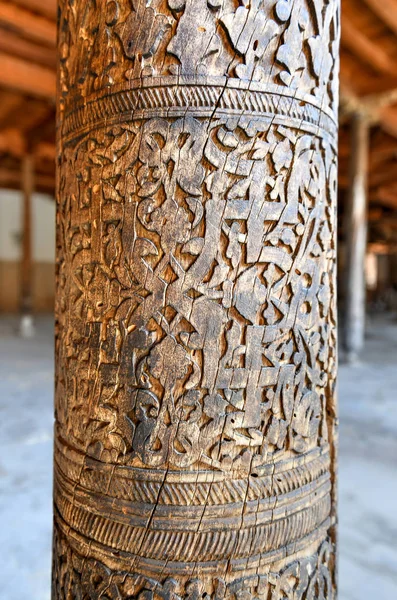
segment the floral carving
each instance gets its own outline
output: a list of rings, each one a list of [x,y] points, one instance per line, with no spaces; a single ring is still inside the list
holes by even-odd
[[[143,0],[104,0],[104,22],[100,21],[93,0],[79,6],[62,1],[60,50],[63,93],[66,103],[69,96],[76,91],[83,97],[117,83],[127,85],[126,80],[137,80],[141,78],[183,74],[191,77],[209,74],[214,77],[260,82],[265,86],[279,85],[311,95],[334,109],[337,101],[337,65],[339,38],[339,20],[336,0],[326,0],[324,9],[317,0],[252,0],[238,0],[238,6],[229,0],[155,0],[148,3]],[[78,44],[79,50],[70,54],[71,43]],[[107,47],[106,56],[101,53],[101,47]]]
[[[333,481],[336,353],[335,264],[336,134],[338,1],[331,0],[60,0],[61,99],[57,199],[57,333],[54,600],[331,600],[335,594]]]
[[[252,125],[216,120],[207,139],[204,122],[190,117],[171,121],[155,118],[147,121],[139,132],[132,127],[110,131],[87,153],[86,141],[81,146],[83,172],[77,175],[79,203],[98,194],[110,217],[99,229],[85,228],[78,234],[72,225],[73,279],[71,298],[75,298],[82,316],[107,325],[101,326],[102,362],[133,365],[134,375],[129,388],[117,386],[109,397],[99,385],[91,403],[93,423],[106,422],[100,437],[92,431],[92,449],[105,451],[128,462],[139,458],[144,464],[186,466],[198,460],[212,468],[249,470],[252,459],[258,466],[270,452],[305,452],[326,440],[327,432],[322,411],[329,392],[323,370],[326,343],[334,318],[329,298],[334,256],[330,199],[321,197],[334,168],[333,155],[314,137],[271,125],[263,131],[252,130]],[[129,206],[135,223],[133,232],[121,231],[117,211],[134,173],[134,187]],[[88,256],[95,244],[101,249],[103,265],[92,264]],[[102,172],[102,188],[90,187],[98,172]],[[117,417],[118,405],[128,416],[127,423]]]
[[[148,75],[152,74],[152,69],[150,65],[150,59],[154,54],[158,48],[160,43],[166,32],[171,26],[170,22],[168,18],[140,0],[130,0],[131,8],[125,21],[123,22],[118,22],[116,8],[112,9],[111,23],[115,24],[114,31],[120,39],[126,56],[133,61],[141,61],[142,75]]]
[[[250,577],[243,577],[230,585],[221,577],[217,577],[210,586],[203,578],[191,578],[182,584],[175,578],[165,578],[161,581],[134,573],[113,571],[97,560],[85,560],[70,549],[61,534],[56,534],[54,541],[57,553],[61,560],[55,566],[53,584],[59,600],[98,600],[105,597],[109,600],[118,600],[123,597],[132,600],[227,600],[266,600],[270,598],[274,600],[334,600],[331,570],[334,559],[332,542],[326,540],[318,550],[318,554],[305,558],[296,560],[286,566],[278,573],[271,570],[267,575],[258,575]]]
[[[245,64],[236,66],[236,74],[239,78],[247,80],[261,80],[266,74],[261,62],[265,62],[265,55],[271,55],[277,43],[277,38],[280,33],[280,29],[277,23],[270,18],[270,6],[266,9],[262,0],[242,0],[240,5],[235,13],[230,13],[224,16],[221,21],[227,30],[234,48],[242,55],[244,56]]]
[[[167,51],[177,57],[180,62],[182,72],[187,74],[202,73],[206,73],[210,61],[220,50],[221,42],[216,30],[216,22],[214,16],[214,10],[219,9],[222,3],[221,0],[168,0],[169,7],[174,11],[178,13],[183,10],[183,14],[178,21],[176,34],[168,45]]]

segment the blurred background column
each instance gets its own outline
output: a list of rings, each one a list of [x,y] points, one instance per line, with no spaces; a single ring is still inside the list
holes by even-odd
[[[352,361],[356,359],[363,347],[365,331],[366,292],[365,273],[365,266],[367,227],[367,191],[369,139],[369,122],[363,113],[357,112],[352,116],[351,129],[351,144],[348,200],[346,220],[346,243],[345,270],[346,275],[345,294],[346,292],[344,323],[344,343],[347,361]]]
[[[34,189],[34,157],[30,154],[26,154],[21,161],[22,167],[21,179],[23,196],[22,221],[22,242],[20,292],[20,310],[21,314],[20,321],[20,333],[22,337],[32,337],[34,334],[34,329],[32,309],[32,292],[33,272],[32,249],[32,197]]]

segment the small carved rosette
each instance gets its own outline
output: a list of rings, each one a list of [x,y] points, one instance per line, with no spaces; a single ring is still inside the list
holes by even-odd
[[[335,598],[335,521],[334,482],[336,426],[335,398],[336,340],[335,286],[336,124],[339,25],[339,2],[335,0],[61,0],[59,16],[60,55],[57,244],[57,352],[53,600],[330,600]]]

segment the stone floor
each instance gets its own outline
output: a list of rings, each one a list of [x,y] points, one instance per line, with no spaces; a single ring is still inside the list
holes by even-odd
[[[340,513],[340,600],[397,600],[397,319],[382,317],[369,322],[366,350],[361,363],[353,366],[341,366],[339,391],[340,411],[340,467],[339,471]],[[16,321],[2,318],[0,322],[0,538],[1,557],[0,564],[3,580],[0,594],[1,600],[49,600],[50,579],[53,368],[52,324],[50,319],[38,319],[36,338],[23,341],[15,335]]]

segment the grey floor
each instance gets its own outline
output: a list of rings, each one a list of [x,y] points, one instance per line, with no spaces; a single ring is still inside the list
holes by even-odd
[[[339,600],[397,600],[397,319],[383,317],[370,321],[368,329],[368,338],[362,362],[354,366],[341,366],[339,379],[340,427],[339,491],[340,497],[340,554],[339,567],[340,589]],[[3,576],[0,595],[1,600],[49,600],[50,591],[52,436],[53,371],[52,319],[38,319],[36,338],[24,342],[15,335],[16,321],[2,318],[0,324],[0,571]]]

